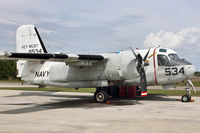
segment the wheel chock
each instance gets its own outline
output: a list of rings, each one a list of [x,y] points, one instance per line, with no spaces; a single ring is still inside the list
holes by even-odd
[[[191,99],[190,102],[195,102],[195,100],[193,99]]]
[[[106,103],[107,104],[111,104],[111,101],[107,100]]]

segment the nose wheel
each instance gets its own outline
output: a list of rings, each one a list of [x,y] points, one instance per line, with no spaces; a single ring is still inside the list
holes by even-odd
[[[182,102],[190,102],[191,100],[191,96],[189,95],[183,95],[181,99]]]
[[[181,101],[184,102],[190,102],[191,100],[191,93],[189,88],[190,87],[186,88],[186,95],[184,95],[181,97]]]

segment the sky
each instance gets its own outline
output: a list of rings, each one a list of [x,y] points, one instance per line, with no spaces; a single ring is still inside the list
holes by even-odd
[[[200,71],[200,7],[200,0],[119,0],[39,0],[0,0],[0,51],[15,51],[16,40],[16,30],[18,26],[25,24],[34,24],[37,28],[48,51],[49,52],[53,52],[64,51],[74,53],[93,53],[91,54],[99,53],[112,52],[120,50],[128,50],[129,47],[142,49],[160,46],[163,47],[171,48],[178,52],[182,58],[184,58],[195,65],[197,71]]]

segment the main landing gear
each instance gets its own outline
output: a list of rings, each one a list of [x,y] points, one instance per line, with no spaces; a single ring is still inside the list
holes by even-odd
[[[40,88],[45,88],[45,85],[42,85],[42,84],[37,87],[39,88],[42,89]]]
[[[114,97],[118,97],[119,95],[119,88],[117,87],[98,87],[100,88],[96,88],[96,92],[94,94],[94,98],[95,102],[100,103],[105,103],[110,99]]]
[[[110,86],[108,87],[100,87],[96,88],[96,92],[94,94],[94,98],[95,102],[100,103],[105,103],[112,98],[123,97],[130,97],[132,98],[137,96],[141,96],[141,90],[140,88],[135,86],[131,87],[127,87],[123,86],[125,87],[114,86]]]
[[[95,102],[100,103],[106,103],[107,99],[108,101],[109,96],[107,92],[103,90],[97,90],[94,95],[94,98]]]

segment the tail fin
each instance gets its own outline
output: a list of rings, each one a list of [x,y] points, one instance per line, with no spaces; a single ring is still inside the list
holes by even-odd
[[[24,25],[20,26],[17,30],[16,35],[16,52],[21,53],[47,53],[47,51],[42,40],[41,39],[41,38],[38,32],[36,27],[33,25]]]
[[[47,51],[44,45],[38,32],[36,27],[33,25],[23,25],[19,27],[16,32],[16,52],[19,53],[47,53]],[[26,77],[29,73],[28,61],[24,60],[18,60],[17,63],[17,67],[18,73],[17,77]]]

